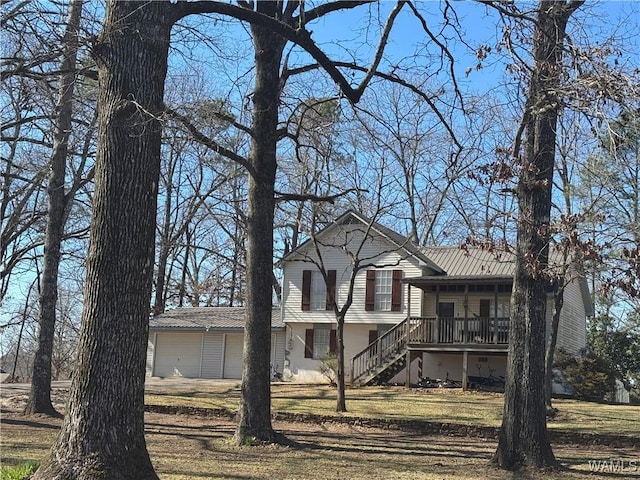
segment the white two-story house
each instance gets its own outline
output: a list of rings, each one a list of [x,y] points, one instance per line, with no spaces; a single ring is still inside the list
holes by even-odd
[[[352,293],[353,302],[346,315],[344,332],[346,376],[354,385],[391,382],[414,383],[423,377],[457,380],[465,386],[491,376],[499,377],[505,375],[509,325],[509,309],[514,267],[511,255],[471,248],[447,247],[419,248],[397,233],[352,211],[348,211],[314,237],[286,255],[282,260],[283,276],[282,320],[286,326],[285,377],[297,381],[325,381],[319,370],[320,363],[335,350],[336,317],[333,308],[333,299],[340,308]],[[586,318],[593,313],[585,279],[577,276],[570,280],[565,290],[565,303],[561,316],[557,346],[576,353],[586,344]],[[550,325],[552,293],[551,288],[547,311]],[[354,265],[357,271],[352,280]]]

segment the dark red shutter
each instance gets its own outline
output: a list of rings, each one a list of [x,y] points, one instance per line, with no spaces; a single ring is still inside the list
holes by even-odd
[[[306,329],[305,332],[305,358],[313,358],[313,350],[314,330],[312,329]]]
[[[369,344],[375,343],[378,337],[378,330],[369,330],[368,335],[369,333]]]
[[[311,308],[310,302],[311,300],[311,274],[312,274],[311,270],[303,270],[302,289],[302,303],[301,307],[303,311],[309,311]]]
[[[330,332],[330,338],[329,353],[332,354],[336,354],[337,352],[337,331],[332,329]]]
[[[401,281],[403,274],[403,270],[393,270],[392,277],[392,296],[391,311],[397,312],[401,311],[402,301],[402,285]]]
[[[336,285],[336,270],[328,270],[327,273],[327,278],[326,301],[326,310],[333,310],[335,301]]]
[[[365,304],[365,311],[373,311],[375,307],[375,288],[376,270],[366,270],[366,281]]]

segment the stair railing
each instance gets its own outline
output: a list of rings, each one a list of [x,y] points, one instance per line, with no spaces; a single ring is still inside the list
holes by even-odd
[[[409,324],[406,319],[383,334],[352,358],[351,373],[351,379],[352,383],[359,378],[374,371],[390,358],[401,352],[406,348],[407,336]]]

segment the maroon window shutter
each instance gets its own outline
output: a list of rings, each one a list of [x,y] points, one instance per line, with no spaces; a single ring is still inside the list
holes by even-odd
[[[375,343],[378,337],[378,330],[370,330],[368,331],[369,337],[369,344]]]
[[[305,332],[305,358],[313,358],[313,350],[314,330],[312,329],[306,329]]]
[[[337,331],[332,329],[330,332],[330,338],[329,353],[332,354],[336,354],[337,352]]]
[[[401,281],[403,274],[403,270],[393,270],[392,277],[392,300],[391,311],[397,312],[401,311],[402,295],[402,285]]]
[[[376,270],[366,270],[366,281],[365,304],[365,311],[373,311],[375,307],[375,288]]]
[[[336,284],[336,270],[328,270],[327,273],[327,279],[326,302],[326,310],[333,310],[335,300]]]
[[[309,311],[311,308],[310,302],[311,298],[311,274],[312,274],[311,270],[303,270],[302,289],[302,303],[301,307],[303,311]]]

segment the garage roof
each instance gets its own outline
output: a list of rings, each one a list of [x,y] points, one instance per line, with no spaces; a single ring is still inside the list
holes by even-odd
[[[217,330],[243,330],[245,321],[245,307],[192,307],[190,308],[177,308],[172,310],[168,310],[161,314],[155,316],[150,319],[150,329],[154,330],[164,330],[168,329],[175,330],[204,331]],[[272,330],[284,330],[284,325],[281,320],[280,307],[272,309]]]

